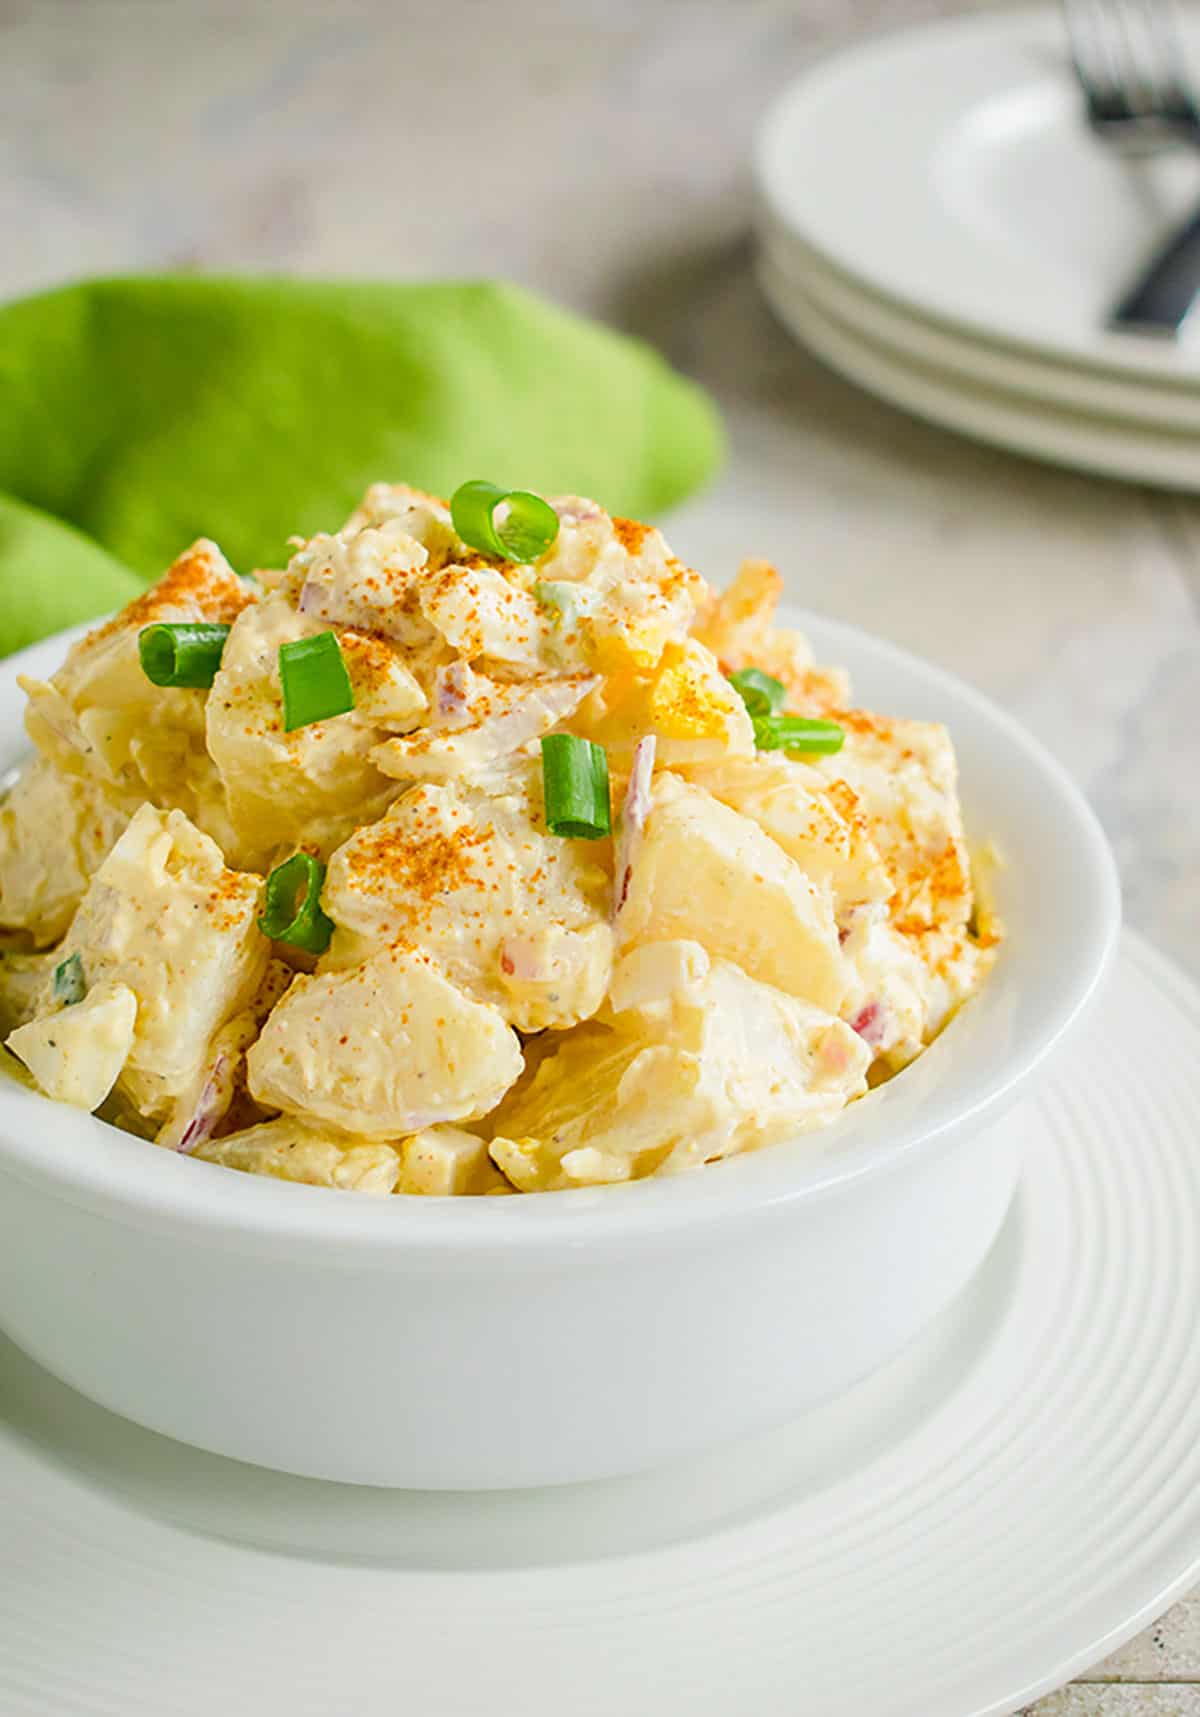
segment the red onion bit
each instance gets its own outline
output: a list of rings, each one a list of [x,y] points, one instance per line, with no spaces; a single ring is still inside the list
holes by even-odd
[[[627,900],[632,878],[634,860],[651,808],[651,784],[656,752],[656,736],[652,734],[640,740],[635,747],[627,790],[621,813],[617,838],[614,884],[613,918],[615,922]]]
[[[456,660],[437,670],[434,683],[434,707],[436,716],[448,725],[456,724],[454,719],[469,716],[469,703],[470,681],[474,677],[468,664],[461,660]]]
[[[513,936],[505,939],[500,946],[499,962],[502,972],[517,983],[536,983],[544,979],[539,945],[533,938],[526,936]]]
[[[229,1057],[222,1053],[216,1057],[202,1088],[193,1114],[175,1146],[177,1153],[188,1154],[209,1138],[228,1108],[229,1099],[223,1091],[230,1069]]]
[[[324,588],[321,583],[308,576],[302,586],[298,597],[297,606],[300,613],[311,614],[320,606],[324,595]]]
[[[602,509],[594,502],[582,497],[566,496],[551,500],[550,505],[563,523],[578,524],[598,519],[604,515]]]
[[[886,1012],[881,1000],[874,1000],[869,1003],[849,1022],[851,1027],[868,1045],[875,1047],[882,1043],[887,1029]]]

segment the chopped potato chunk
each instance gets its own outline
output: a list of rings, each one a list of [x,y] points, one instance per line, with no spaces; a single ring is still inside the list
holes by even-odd
[[[754,823],[695,786],[668,774],[656,778],[653,801],[617,929],[623,946],[681,938],[698,941],[712,954],[737,962],[749,974],[833,1013],[839,1009],[847,981],[829,897]]]
[[[397,651],[379,640],[346,632],[339,641],[357,702],[352,712],[285,732],[278,656],[281,645],[328,630],[326,623],[298,612],[282,593],[274,593],[244,613],[232,629],[208,703],[207,743],[224,785],[239,863],[265,870],[277,854],[302,844],[326,854],[358,825],[380,814],[397,789],[371,762],[371,753],[389,729],[414,726],[427,700]]]
[[[229,624],[254,600],[251,592],[227,564],[216,545],[201,539],[176,561],[160,581],[72,647],[64,663],[48,684],[23,680],[29,699],[26,727],[38,749],[66,773],[92,775],[121,792],[165,806],[178,807],[199,821],[215,796],[215,770],[205,747],[205,701],[203,691],[157,687],[141,671],[138,637],[148,624],[208,621]]]
[[[970,866],[957,791],[957,766],[948,733],[940,724],[886,718],[864,711],[847,711],[838,716],[847,733],[842,751],[813,764],[831,782],[848,784],[855,795],[871,839],[890,869],[897,893],[892,913],[898,926],[920,930],[934,927],[963,928],[969,916],[972,896]]]
[[[844,780],[831,781],[810,766],[777,753],[761,753],[751,758],[727,757],[686,770],[689,779],[756,824],[799,864],[811,881],[830,883],[840,918],[845,910],[863,902],[887,900],[894,891],[891,876],[871,835],[869,825],[853,791]]]
[[[60,940],[92,876],[141,803],[141,797],[113,788],[96,777],[64,773],[49,757],[36,756],[27,763],[9,794],[0,803],[0,928],[26,930],[37,947]]]
[[[121,1077],[121,1090],[145,1118],[161,1118],[196,1078],[216,1029],[248,1003],[261,982],[270,954],[270,944],[256,926],[262,886],[260,877],[226,869],[217,846],[179,811],[165,813],[144,804],[93,877],[59,952],[62,959],[78,952],[88,986],[109,982],[126,985],[137,998],[137,1024],[133,1046]],[[50,1012],[54,1001],[48,985],[38,1013]]]
[[[542,813],[540,765],[526,764],[505,793],[495,795],[459,784],[422,784],[407,791],[380,821],[361,829],[331,857],[324,895],[325,907],[338,927],[326,964],[339,968],[398,941],[428,949],[456,985],[499,1008],[508,1021],[524,1031],[567,1026],[594,1013],[603,998],[611,969],[610,880],[588,843],[561,839],[547,833]]]
[[[824,1124],[864,1088],[870,1050],[847,1025],[814,1006],[754,980],[726,961],[712,960],[698,944],[677,941],[651,944],[626,955],[615,970],[609,1024],[579,1028],[542,1062],[533,1080],[504,1103],[494,1118],[493,1160],[524,1191],[554,1189],[678,1170],[752,1148]]]
[[[6,1033],[35,1017],[48,980],[59,961],[58,952],[52,951],[39,953],[29,953],[18,951],[0,952],[0,1033]]]
[[[326,1129],[309,1127],[285,1116],[239,1132],[204,1142],[192,1153],[196,1158],[252,1174],[375,1195],[388,1195],[396,1186],[401,1167],[399,1153],[389,1144],[341,1135]]]
[[[398,1137],[441,1122],[479,1119],[493,1107],[522,1071],[521,1043],[495,1008],[477,1002],[455,988],[427,955],[390,948],[348,971],[297,977],[268,1019],[260,1037],[248,1054],[249,1088],[256,1100],[317,1124],[322,1122],[373,1137]]]

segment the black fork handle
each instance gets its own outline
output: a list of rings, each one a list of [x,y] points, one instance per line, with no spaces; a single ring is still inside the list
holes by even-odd
[[[1111,324],[1116,329],[1148,332],[1173,337],[1179,333],[1200,296],[1200,211],[1200,206],[1165,242],[1140,273],[1135,283],[1120,300],[1112,313]]]

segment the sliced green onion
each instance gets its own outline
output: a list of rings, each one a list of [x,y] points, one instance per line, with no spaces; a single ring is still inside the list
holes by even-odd
[[[283,702],[285,730],[289,732],[347,712],[354,708],[354,693],[335,632],[328,631],[281,645],[278,653]]]
[[[756,747],[761,750],[784,749],[790,753],[807,754],[834,754],[842,748],[845,736],[843,728],[835,722],[783,714],[776,714],[764,717],[755,717],[753,722]]]
[[[558,535],[559,519],[553,508],[541,497],[526,491],[507,491],[487,481],[473,480],[460,485],[451,499],[451,511],[454,528],[463,541],[483,553],[523,563],[535,561],[552,546]]]
[[[561,837],[595,839],[611,833],[611,808],[607,757],[603,748],[593,742],[571,734],[560,733],[544,736],[541,742],[546,823],[552,833]]]
[[[139,659],[143,672],[151,682],[160,687],[208,688],[213,684],[230,629],[229,625],[214,623],[157,623],[142,629],[138,636]]]
[[[86,994],[87,986],[81,956],[76,951],[57,965],[53,973],[53,996],[55,1001],[72,1006],[82,1001]]]
[[[739,693],[747,709],[752,716],[771,716],[782,710],[786,696],[786,689],[779,680],[755,667],[749,667],[738,671],[730,676],[730,682]]]
[[[259,929],[269,938],[318,954],[323,953],[329,944],[334,926],[319,904],[326,866],[307,852],[297,852],[269,873],[266,883],[264,910],[258,921]]]

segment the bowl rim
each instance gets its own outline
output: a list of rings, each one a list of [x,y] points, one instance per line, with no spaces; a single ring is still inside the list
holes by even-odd
[[[1121,901],[1115,861],[1097,817],[1067,770],[1011,715],[950,671],[848,623],[785,603],[779,617],[819,640],[822,654],[864,655],[920,679],[931,694],[982,719],[1032,778],[1038,793],[1051,795],[1066,818],[1096,906],[1097,934],[1076,952],[1077,975],[1032,1041],[1000,1060],[936,1125],[902,1121],[883,1138],[871,1136],[876,1092],[855,1102],[828,1128],[675,1176],[514,1198],[370,1198],[248,1175],[158,1150],[80,1111],[69,1109],[12,1080],[0,1085],[0,1167],[65,1199],[138,1227],[151,1223],[176,1231],[221,1233],[231,1245],[381,1253],[399,1264],[416,1254],[457,1248],[479,1255],[626,1241],[747,1218],[762,1210],[820,1198],[878,1178],[933,1152],[966,1129],[978,1130],[1016,1099],[1088,1008],[1112,963],[1121,927]],[[17,675],[50,671],[62,650],[96,621],[51,636],[0,663],[0,717],[18,695]],[[852,1141],[835,1153],[812,1153],[808,1140],[836,1136]],[[28,751],[7,742],[0,741],[6,759]]]

